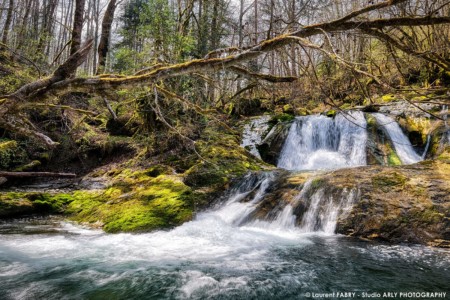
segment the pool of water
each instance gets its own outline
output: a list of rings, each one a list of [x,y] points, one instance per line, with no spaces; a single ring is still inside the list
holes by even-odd
[[[360,241],[342,236],[254,226],[235,226],[223,221],[218,215],[208,213],[199,215],[197,219],[172,230],[141,234],[106,234],[100,231],[83,228],[56,218],[37,218],[21,219],[0,223],[0,299],[298,299],[307,298],[308,293],[356,292],[356,297],[362,298],[362,293],[401,292],[447,292],[450,280],[450,254],[448,250],[416,246],[379,244]]]

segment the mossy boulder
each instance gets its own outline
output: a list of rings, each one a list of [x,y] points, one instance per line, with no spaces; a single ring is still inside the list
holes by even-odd
[[[197,163],[185,172],[185,178],[184,182],[188,185],[197,188],[207,187],[211,189],[221,189],[227,186],[230,181],[242,175],[251,170],[260,170],[262,164],[254,157],[243,148],[239,146],[239,136],[218,131],[211,129],[205,129],[205,134],[208,138],[197,142],[200,156]]]
[[[155,169],[139,171],[124,170],[115,177],[112,185],[105,190],[93,191],[78,191],[73,193],[73,200],[67,208],[66,212],[72,220],[90,225],[95,224],[102,224],[105,232],[142,232],[173,227],[181,224],[191,219],[193,215],[195,195],[190,188],[183,183],[179,177],[168,175],[158,175],[154,174]]]
[[[26,215],[37,214],[56,214],[63,213],[70,202],[73,201],[73,197],[69,194],[61,193],[57,194],[33,192],[2,192],[0,195],[0,218],[7,218]]]
[[[279,123],[288,122],[294,121],[295,117],[293,114],[285,113],[281,113],[283,114],[278,114],[273,116],[269,121],[268,123],[273,126]]]

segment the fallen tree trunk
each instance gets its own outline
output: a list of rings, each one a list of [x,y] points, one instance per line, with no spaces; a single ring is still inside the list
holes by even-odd
[[[24,177],[57,177],[72,178],[76,177],[76,173],[68,173],[48,172],[14,172],[0,171],[0,178],[5,177],[3,178],[13,177],[17,178]]]

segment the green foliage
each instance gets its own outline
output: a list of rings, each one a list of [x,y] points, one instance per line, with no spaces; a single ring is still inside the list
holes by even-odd
[[[123,40],[114,51],[113,64],[114,68],[121,72],[128,73],[133,72],[139,69],[150,66],[161,61],[173,63],[179,62],[189,56],[190,53],[194,46],[195,42],[190,34],[180,33],[177,29],[177,17],[174,12],[169,6],[168,2],[163,0],[133,0],[128,2],[121,18],[123,25],[121,33]]]
[[[121,47],[114,49],[113,54],[114,55],[113,62],[113,68],[119,72],[125,74],[132,73],[139,68],[144,65],[144,59],[143,54],[136,51],[127,47]]]

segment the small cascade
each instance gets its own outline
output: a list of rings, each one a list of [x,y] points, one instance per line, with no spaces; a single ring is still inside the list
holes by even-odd
[[[229,224],[240,225],[247,221],[250,214],[256,209],[257,205],[263,198],[269,185],[274,179],[274,174],[271,172],[262,172],[264,173],[252,174],[247,174],[237,187],[231,190],[228,194],[226,202],[217,210],[212,213]]]
[[[307,196],[311,191],[311,184],[312,180],[311,180],[305,184],[305,185],[298,197],[298,201],[305,203],[306,209],[303,215],[300,225],[301,232],[313,232],[320,231],[329,234],[335,234],[338,218],[347,216],[350,212],[358,194],[353,189],[349,191],[345,189],[336,192],[332,194],[328,193],[324,188],[320,188],[313,192],[311,195]]]
[[[273,171],[254,174],[248,174],[229,194],[224,204],[208,214],[219,218],[226,223],[235,226],[239,226],[259,231],[285,231],[302,233],[313,232],[323,232],[327,234],[335,234],[338,218],[348,215],[357,196],[355,190],[339,190],[330,192],[325,187],[317,189],[313,183],[314,177],[304,183],[297,196],[291,201],[280,200],[277,206],[270,211],[260,215],[263,202],[272,200],[269,190],[269,186],[275,183],[277,176]]]
[[[421,156],[421,159],[424,160],[428,151],[430,144],[431,140],[431,136],[429,133],[427,136],[427,140],[426,145],[424,151]]]
[[[355,112],[341,113],[334,118],[318,115],[297,117],[291,126],[289,133],[282,150],[278,162],[278,167],[290,170],[305,170],[332,169],[350,166],[366,165],[366,152],[365,148],[367,140],[366,121],[362,112],[354,111]]]
[[[399,125],[395,120],[390,117],[380,113],[375,113],[371,114],[376,118],[378,124],[384,128],[386,132],[393,144],[396,152],[398,156],[403,164],[411,164],[416,163],[422,160],[422,157],[417,154],[413,148],[411,143],[408,138],[403,132]]]
[[[270,116],[266,116],[262,116],[253,120],[245,125],[242,138],[241,147],[244,147],[248,149],[250,153],[259,158],[261,158],[260,154],[255,145],[261,144],[263,134],[268,130],[269,126],[268,121],[270,120]]]

